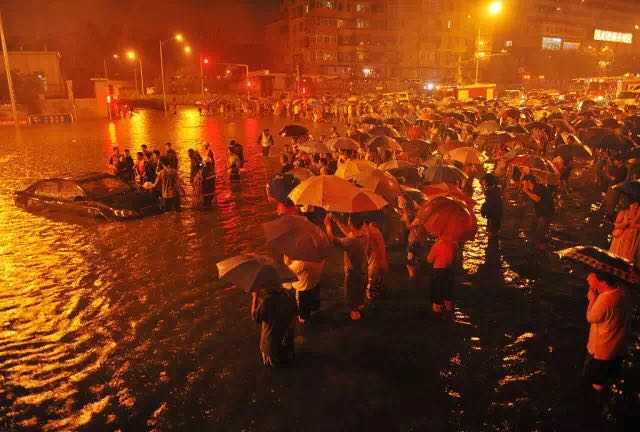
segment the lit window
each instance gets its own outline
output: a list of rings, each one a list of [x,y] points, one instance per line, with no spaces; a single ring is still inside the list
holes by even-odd
[[[560,50],[562,47],[562,42],[563,42],[561,38],[553,37],[542,37],[542,49],[547,50]]]
[[[507,40],[505,43],[505,47],[512,47],[513,45],[513,41],[511,40]]]

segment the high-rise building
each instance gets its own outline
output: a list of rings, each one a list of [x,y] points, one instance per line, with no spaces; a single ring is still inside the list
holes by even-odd
[[[271,50],[273,59],[287,71],[294,72],[299,68],[304,74],[317,74],[347,76],[389,76],[392,67],[396,62],[395,32],[389,26],[387,0],[282,0],[280,10],[280,19],[267,27],[267,43]]]
[[[638,72],[640,56],[640,0],[281,0],[281,19],[268,27],[267,42],[272,47],[273,57],[287,71],[295,72],[299,65],[304,74],[353,75],[375,75],[400,78],[431,79],[442,82],[469,81],[475,79],[476,71],[490,81],[515,82],[532,75],[561,80],[581,75],[608,74],[624,71]]]

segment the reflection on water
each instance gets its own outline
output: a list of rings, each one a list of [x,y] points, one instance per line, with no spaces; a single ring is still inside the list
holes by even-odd
[[[209,308],[207,322],[212,328],[196,337],[204,337],[223,325],[211,296],[195,295],[190,288],[196,285],[206,290],[213,278],[215,262],[230,254],[261,248],[259,223],[271,218],[272,210],[264,198],[264,185],[270,173],[255,143],[262,126],[277,129],[281,124],[265,124],[254,119],[241,119],[231,122],[201,117],[196,109],[184,109],[166,122],[160,112],[140,112],[127,121],[41,126],[16,131],[10,128],[0,129],[0,337],[0,418],[0,429],[7,425],[26,427],[40,425],[46,430],[74,430],[101,415],[105,424],[116,421],[118,409],[131,409],[136,403],[136,392],[147,389],[131,389],[130,380],[136,359],[150,358],[161,349],[176,352],[194,334],[180,323],[179,317]],[[201,149],[204,141],[210,142],[215,153],[217,176],[217,210],[209,212],[184,210],[181,214],[167,214],[141,221],[108,224],[33,215],[14,207],[10,192],[23,188],[38,178],[104,170],[113,144],[137,152],[142,144],[162,150],[168,140],[179,153],[182,176],[188,178],[187,148]],[[226,146],[230,139],[237,139],[244,144],[247,163],[240,182],[232,187],[225,174]],[[156,376],[148,376],[150,388],[170,381],[171,371],[163,370],[161,361]]]
[[[190,425],[224,424],[227,415],[252,422],[252,413],[236,407],[256,404],[257,383],[242,375],[255,361],[255,340],[246,341],[248,323],[245,298],[233,290],[217,288],[213,283],[215,263],[225,256],[264,249],[260,223],[271,219],[274,211],[264,198],[264,185],[276,167],[276,161],[263,159],[256,137],[264,126],[276,131],[284,122],[240,118],[230,121],[200,117],[196,109],[184,109],[166,119],[161,112],[140,112],[129,120],[32,127],[18,132],[10,128],[0,128],[0,430],[22,429],[29,430],[188,430]],[[446,416],[435,416],[432,424],[449,423],[452,430],[515,430],[523,416],[535,427],[547,412],[550,369],[555,380],[568,366],[549,368],[556,351],[572,359],[583,342],[583,318],[582,291],[561,278],[554,279],[553,294],[562,298],[552,303],[543,297],[528,297],[536,283],[523,272],[527,259],[519,246],[502,257],[501,245],[487,239],[485,221],[480,217],[478,237],[464,246],[465,269],[473,281],[461,277],[460,301],[451,324],[433,323],[420,316],[406,333],[420,338],[398,354],[366,342],[358,356],[368,362],[371,348],[378,358],[394,360],[400,365],[433,363],[437,370],[429,380],[442,382],[441,388],[425,396],[395,392],[407,409],[418,401],[417,413],[424,412],[424,400],[440,391],[448,404]],[[188,210],[125,223],[102,223],[31,214],[14,207],[10,193],[44,177],[104,170],[113,145],[136,152],[142,144],[162,150],[167,141],[178,151],[181,173],[188,179],[188,148],[200,149],[205,141],[214,149],[217,175],[215,209],[208,212]],[[332,358],[325,365],[309,368],[313,376],[324,374],[335,388],[347,383],[357,389],[352,376],[371,371],[368,364],[354,372],[353,363],[345,365]],[[237,139],[245,146],[246,165],[239,182],[230,182],[225,170],[228,140]],[[394,390],[396,374],[412,385],[423,385],[421,376],[402,377],[404,366],[393,371],[382,361],[384,374],[362,381],[382,389],[377,395]],[[401,312],[401,318],[370,339],[398,338],[388,328],[407,324],[407,313]],[[295,381],[274,391],[272,381],[264,385],[269,400],[297,387]],[[351,340],[334,347],[332,334],[314,341],[341,351]],[[282,400],[294,401],[310,393],[300,389]],[[482,204],[483,194],[475,183],[476,213]],[[517,238],[517,229],[506,225],[505,236]],[[552,340],[547,329],[557,329],[562,336]],[[236,388],[233,397],[221,389]],[[409,428],[405,430],[442,430],[438,428]],[[254,423],[246,430],[261,430]],[[523,215],[510,216],[520,222]]]

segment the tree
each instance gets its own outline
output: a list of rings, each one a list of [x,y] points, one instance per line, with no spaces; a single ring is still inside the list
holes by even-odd
[[[38,73],[33,73],[29,74],[20,72],[13,70],[11,74],[15,93],[16,103],[26,106],[29,113],[34,113],[39,111],[39,96],[44,93],[44,84]],[[3,103],[10,103],[10,98],[7,82],[5,73],[0,76],[0,101]]]

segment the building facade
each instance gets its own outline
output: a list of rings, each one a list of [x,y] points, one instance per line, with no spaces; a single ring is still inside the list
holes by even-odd
[[[267,43],[277,64],[271,66],[276,70],[295,72],[299,66],[302,73],[347,76],[376,76],[449,82],[474,81],[477,70],[479,75],[490,81],[515,83],[532,76],[561,81],[572,77],[625,72],[640,72],[640,0],[450,0],[281,0],[281,19],[267,27]],[[490,7],[499,2],[500,8],[492,11]]]
[[[267,27],[266,39],[274,61],[279,63],[273,66],[288,72],[300,72],[306,74],[345,76],[389,76],[393,65],[397,63],[396,33],[391,27],[387,8],[388,0],[282,0],[280,10],[280,19]]]

